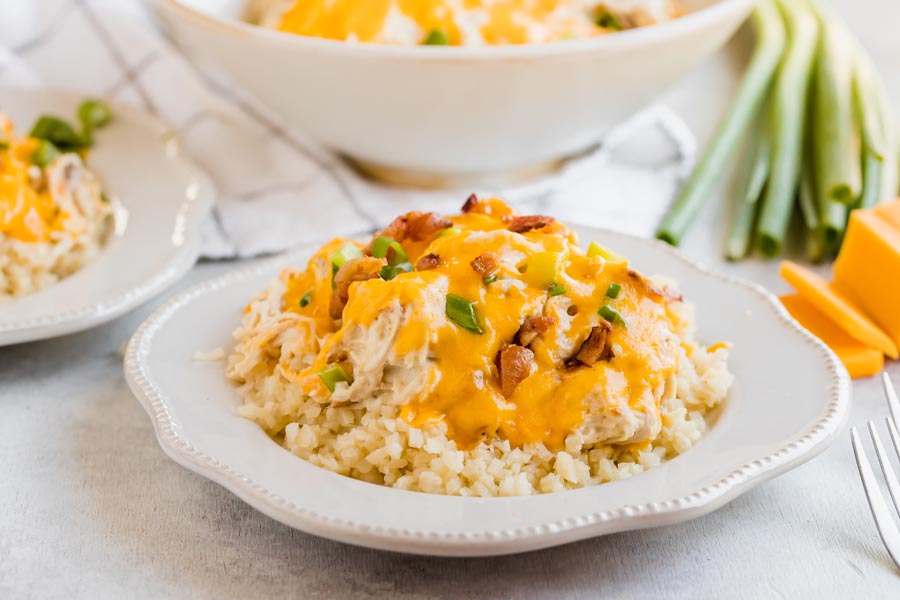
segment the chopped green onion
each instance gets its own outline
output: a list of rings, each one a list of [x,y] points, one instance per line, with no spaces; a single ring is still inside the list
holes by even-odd
[[[449,318],[464,329],[479,334],[485,333],[478,322],[473,303],[459,296],[448,294],[446,298],[446,313]]]
[[[611,282],[609,285],[605,294],[606,297],[613,299],[617,298],[621,290],[621,286],[615,282]]]
[[[595,21],[598,26],[603,28],[617,31],[621,31],[623,29],[623,25],[615,15],[609,11],[602,8]]]
[[[41,168],[45,167],[54,161],[61,153],[59,149],[51,142],[47,140],[41,140],[32,154],[31,159],[34,164]]]
[[[363,257],[362,256],[362,252],[357,246],[351,243],[348,243],[335,253],[331,255],[331,261],[335,272],[349,260]]]
[[[10,141],[6,134],[0,129],[0,150],[7,150],[10,146]]]
[[[549,290],[549,294],[551,297],[561,295],[567,292],[566,286],[561,284],[557,284],[552,286]]]
[[[333,364],[326,367],[319,372],[318,376],[326,386],[330,392],[334,393],[337,384],[343,382],[350,383],[350,379],[342,367],[338,364]]]
[[[607,321],[611,323],[619,323],[624,324],[625,322],[623,317],[614,309],[608,305],[604,305],[599,309],[598,314],[601,316]]]
[[[408,262],[403,262],[396,265],[387,265],[383,267],[380,272],[381,278],[387,281],[394,279],[401,273],[408,273],[412,271],[412,265]]]
[[[402,263],[407,262],[408,256],[399,243],[392,239],[384,236],[379,236],[374,240],[372,248],[372,256],[376,258],[387,258],[390,265],[396,265]]]
[[[461,233],[461,229],[454,227],[449,228],[445,229],[438,234],[435,239],[440,238],[450,235],[455,235]]]
[[[60,150],[67,151],[75,151],[83,149],[89,145],[85,139],[69,124],[63,120],[52,116],[44,115],[39,118],[33,127],[30,133],[31,137],[41,140],[49,141]]]
[[[85,101],[79,106],[77,114],[83,128],[87,131],[92,131],[104,127],[109,124],[112,118],[112,112],[108,104],[100,100],[90,99]]]
[[[422,43],[423,45],[440,46],[449,45],[450,42],[447,33],[440,29],[433,29],[428,34]]]
[[[482,278],[482,280],[485,285],[489,285],[497,280],[498,278],[496,274],[492,274]]]
[[[586,253],[588,257],[598,256],[610,262],[617,263],[627,263],[627,259],[602,245],[595,242],[591,242]]]
[[[308,306],[311,301],[312,295],[312,291],[308,292],[300,299],[299,304],[300,308],[304,308],[304,307]]]

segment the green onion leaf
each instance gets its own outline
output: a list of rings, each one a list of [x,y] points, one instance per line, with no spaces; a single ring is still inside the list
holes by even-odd
[[[560,295],[566,293],[567,289],[565,285],[557,284],[552,286],[549,290],[549,294],[551,297]]]
[[[446,298],[446,313],[448,317],[458,325],[463,328],[474,333],[483,334],[484,332],[478,322],[475,311],[474,304],[464,298],[449,293]]]
[[[433,29],[428,34],[422,43],[423,45],[442,46],[449,45],[449,38],[446,32],[440,29]]]
[[[621,286],[613,281],[609,285],[607,290],[605,294],[606,297],[613,299],[617,298],[621,290]]]
[[[436,239],[450,235],[455,235],[461,233],[461,229],[454,227],[449,228],[445,229],[439,233],[436,237]]]
[[[395,265],[400,264],[408,261],[408,256],[399,243],[392,239],[384,236],[379,236],[374,241],[372,247],[372,256],[376,258],[387,258],[390,265]]]
[[[308,292],[300,299],[299,304],[300,308],[304,308],[310,304],[312,297],[312,291]]]
[[[331,261],[335,272],[349,260],[363,257],[362,253],[358,247],[352,243],[348,243],[335,253],[331,255]]]
[[[497,280],[498,278],[496,274],[492,274],[482,278],[484,285],[489,285]]]
[[[598,256],[612,263],[627,263],[627,259],[602,245],[595,242],[591,242],[586,253],[589,257]]]
[[[51,142],[47,140],[41,140],[36,148],[33,152],[31,158],[32,162],[39,167],[44,168],[55,160],[61,153],[59,149]]]
[[[31,130],[30,136],[37,139],[51,142],[58,150],[65,151],[77,151],[85,148],[90,145],[72,126],[63,120],[52,116],[44,115],[39,118]]]
[[[338,364],[333,364],[326,367],[319,372],[318,376],[323,382],[325,384],[329,391],[333,393],[338,383],[342,382],[351,383],[350,379],[342,367]]]
[[[624,318],[614,309],[608,305],[603,305],[598,312],[604,319],[611,323],[618,323],[625,324]]]
[[[412,271],[412,265],[408,262],[403,262],[396,265],[387,265],[383,267],[380,272],[381,278],[387,281],[394,279],[401,273],[408,273]]]

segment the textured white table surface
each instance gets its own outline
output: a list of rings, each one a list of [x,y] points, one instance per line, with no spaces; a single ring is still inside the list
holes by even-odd
[[[55,340],[0,349],[0,599],[77,598],[424,598],[428,597],[569,598],[837,598],[900,598],[900,577],[883,550],[866,507],[846,435],[816,460],[761,486],[709,516],[677,526],[616,535],[525,555],[486,559],[438,559],[404,556],[341,545],[294,531],[263,516],[216,485],[190,473],[168,460],[158,448],[149,421],[123,381],[119,348],[157,302],[93,331]],[[742,36],[670,93],[667,99],[704,140],[734,86],[735,66],[746,58],[746,39]],[[843,0],[836,5],[875,56],[895,100],[900,100],[900,3]],[[711,205],[684,249],[696,258],[782,291],[773,263],[720,264],[722,209]],[[877,379],[855,382],[852,424],[887,414]],[[178,288],[233,268],[233,263],[198,266]],[[889,367],[900,384],[900,364]]]

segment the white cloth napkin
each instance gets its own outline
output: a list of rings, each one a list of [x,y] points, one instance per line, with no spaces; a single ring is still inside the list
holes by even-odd
[[[499,195],[526,212],[548,213],[572,224],[596,225],[649,236],[694,160],[695,139],[682,121],[664,106],[651,107],[609,134],[602,146],[568,164],[561,172],[526,185],[509,188],[431,192],[396,189],[367,181],[299,132],[285,130],[276,116],[254,101],[248,93],[187,62],[154,26],[150,8],[138,0],[4,0],[0,22],[0,85],[75,89],[89,95],[137,105],[169,122],[193,159],[209,173],[218,189],[217,206],[204,232],[203,255],[209,258],[245,257],[280,251],[297,244],[373,230],[400,213],[416,209],[455,213],[470,192]]]

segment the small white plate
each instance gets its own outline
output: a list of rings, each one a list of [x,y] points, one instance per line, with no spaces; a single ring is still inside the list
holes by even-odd
[[[199,225],[212,206],[214,191],[209,179],[183,155],[168,126],[151,116],[127,106],[113,105],[114,121],[96,135],[97,141],[88,160],[90,168],[101,177],[107,195],[116,206],[114,232],[98,256],[78,272],[39,292],[2,304],[0,311],[0,346],[58,336],[90,328],[111,320],[151,298],[175,282],[191,268],[199,256]],[[40,89],[1,89],[0,110],[10,116],[19,134],[26,133],[40,114],[52,114],[71,120],[84,95]]]
[[[353,480],[315,467],[284,450],[253,423],[235,415],[240,401],[224,376],[224,363],[191,362],[194,351],[233,347],[230,331],[238,324],[245,303],[285,266],[304,264],[312,249],[308,248],[195,286],[169,300],[143,323],[130,342],[124,363],[128,383],[151,417],[162,449],[176,462],[220,484],[262,512],[290,526],[336,540],[383,549],[424,554],[466,556],[517,553],[620,531],[671,524],[704,515],[758,484],[817,455],[836,438],[848,413],[850,390],[848,375],[831,351],[789,317],[776,298],[759,286],[709,272],[662,243],[615,233],[578,228],[582,241],[599,240],[629,257],[638,270],[675,277],[687,299],[696,305],[700,339],[706,342],[732,341],[731,366],[737,380],[714,425],[705,437],[686,453],[656,468],[622,481],[562,493],[510,498],[461,498],[403,491]]]

